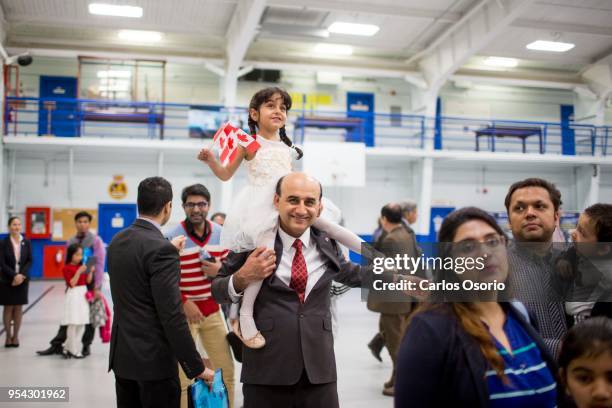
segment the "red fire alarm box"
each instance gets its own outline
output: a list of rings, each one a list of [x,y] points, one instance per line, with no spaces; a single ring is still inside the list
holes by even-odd
[[[50,220],[50,207],[26,207],[26,237],[29,239],[47,239],[51,237]]]
[[[52,244],[43,246],[43,278],[48,279],[54,279],[63,278],[63,269],[65,261],[65,255],[66,247],[62,244]]]

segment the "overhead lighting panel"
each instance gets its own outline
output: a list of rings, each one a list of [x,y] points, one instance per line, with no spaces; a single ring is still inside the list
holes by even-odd
[[[99,15],[114,16],[118,17],[141,18],[143,15],[143,11],[142,7],[123,5],[119,5],[99,3],[89,3],[89,14]]]
[[[334,22],[328,27],[328,31],[331,33],[343,34],[363,36],[373,36],[379,31],[379,27],[375,25],[367,24],[352,23],[342,22]]]
[[[560,42],[552,41],[538,40],[526,45],[526,48],[532,50],[554,52],[565,52],[575,47],[575,44],[569,43]]]

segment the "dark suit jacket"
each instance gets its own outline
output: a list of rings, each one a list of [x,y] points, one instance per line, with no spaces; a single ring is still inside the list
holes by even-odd
[[[488,364],[477,342],[459,324],[448,304],[441,304],[438,309],[418,313],[414,315],[403,339],[398,356],[397,374],[395,388],[396,407],[426,408],[447,407],[467,407],[476,408],[489,406],[489,397],[485,374]],[[502,307],[518,321],[536,344],[553,377],[557,378],[558,369],[555,360],[549,352],[541,337],[510,303],[501,303]],[[557,393],[560,399],[565,394],[557,381]]]
[[[241,380],[245,384],[268,385],[291,385],[296,384],[305,370],[311,383],[316,384],[336,382],[336,368],[333,341],[330,307],[330,290],[332,280],[354,287],[359,286],[366,270],[357,265],[349,262],[339,253],[337,245],[323,232],[311,226],[311,235],[318,249],[327,262],[327,269],[308,295],[304,304],[300,303],[296,292],[284,283],[274,273],[264,280],[254,306],[254,317],[257,326],[266,340],[266,346],[260,349],[243,348],[243,360]],[[218,303],[229,303],[228,285],[231,275],[240,269],[247,259],[250,252],[230,254],[212,284],[212,295]],[[281,239],[277,235],[275,246],[277,267],[281,260],[283,246]]]
[[[107,251],[108,270],[114,307],[114,315],[109,363],[109,370],[113,370],[116,376],[127,379],[146,381],[157,380],[178,376],[177,359],[188,377],[192,378],[200,374],[205,368],[191,336],[185,316],[183,312],[179,287],[180,267],[179,255],[176,249],[153,224],[138,218],[131,226],[115,235]]]
[[[417,258],[419,254],[414,239],[414,234],[410,234],[402,225],[399,225],[384,235],[377,244],[377,249],[382,252],[385,256],[393,258],[397,255],[406,255],[411,258]],[[378,292],[370,290],[368,295],[367,306],[369,310],[380,313],[387,314],[407,314],[412,310],[413,304],[412,300],[407,296],[400,293]],[[388,301],[391,296],[393,296],[393,301]]]
[[[10,236],[8,236],[0,242],[0,279],[7,284],[11,283],[16,274],[15,267],[16,261],[13,246],[10,240]],[[21,250],[19,264],[20,269],[19,273],[29,278],[29,272],[32,262],[32,250],[30,241],[24,238],[21,242]]]

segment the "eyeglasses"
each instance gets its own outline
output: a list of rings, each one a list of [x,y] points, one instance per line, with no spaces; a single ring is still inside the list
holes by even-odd
[[[192,210],[197,206],[199,209],[203,209],[207,208],[209,204],[206,202],[198,202],[196,203],[190,202],[183,204],[183,206],[185,209]]]
[[[461,256],[472,255],[477,253],[484,248],[491,250],[496,250],[500,248],[505,243],[505,239],[500,236],[494,236],[486,238],[483,242],[476,240],[470,239],[459,242],[453,244],[453,248],[452,252],[456,255],[463,255]]]

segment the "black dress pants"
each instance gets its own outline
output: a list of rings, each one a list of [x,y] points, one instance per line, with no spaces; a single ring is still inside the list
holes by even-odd
[[[55,337],[51,340],[50,344],[53,346],[62,347],[62,346],[66,340],[67,334],[67,325],[61,325]],[[95,333],[95,328],[90,324],[85,325],[85,331],[82,337],[83,346],[90,346],[93,341]]]
[[[148,381],[143,381],[126,379],[116,376],[116,386],[117,408],[180,408],[180,403],[181,389],[178,375],[178,376],[160,380]]]
[[[297,384],[291,385],[265,385],[243,384],[244,408],[324,408],[338,408],[339,406],[336,382],[321,384],[311,384],[305,370]]]

